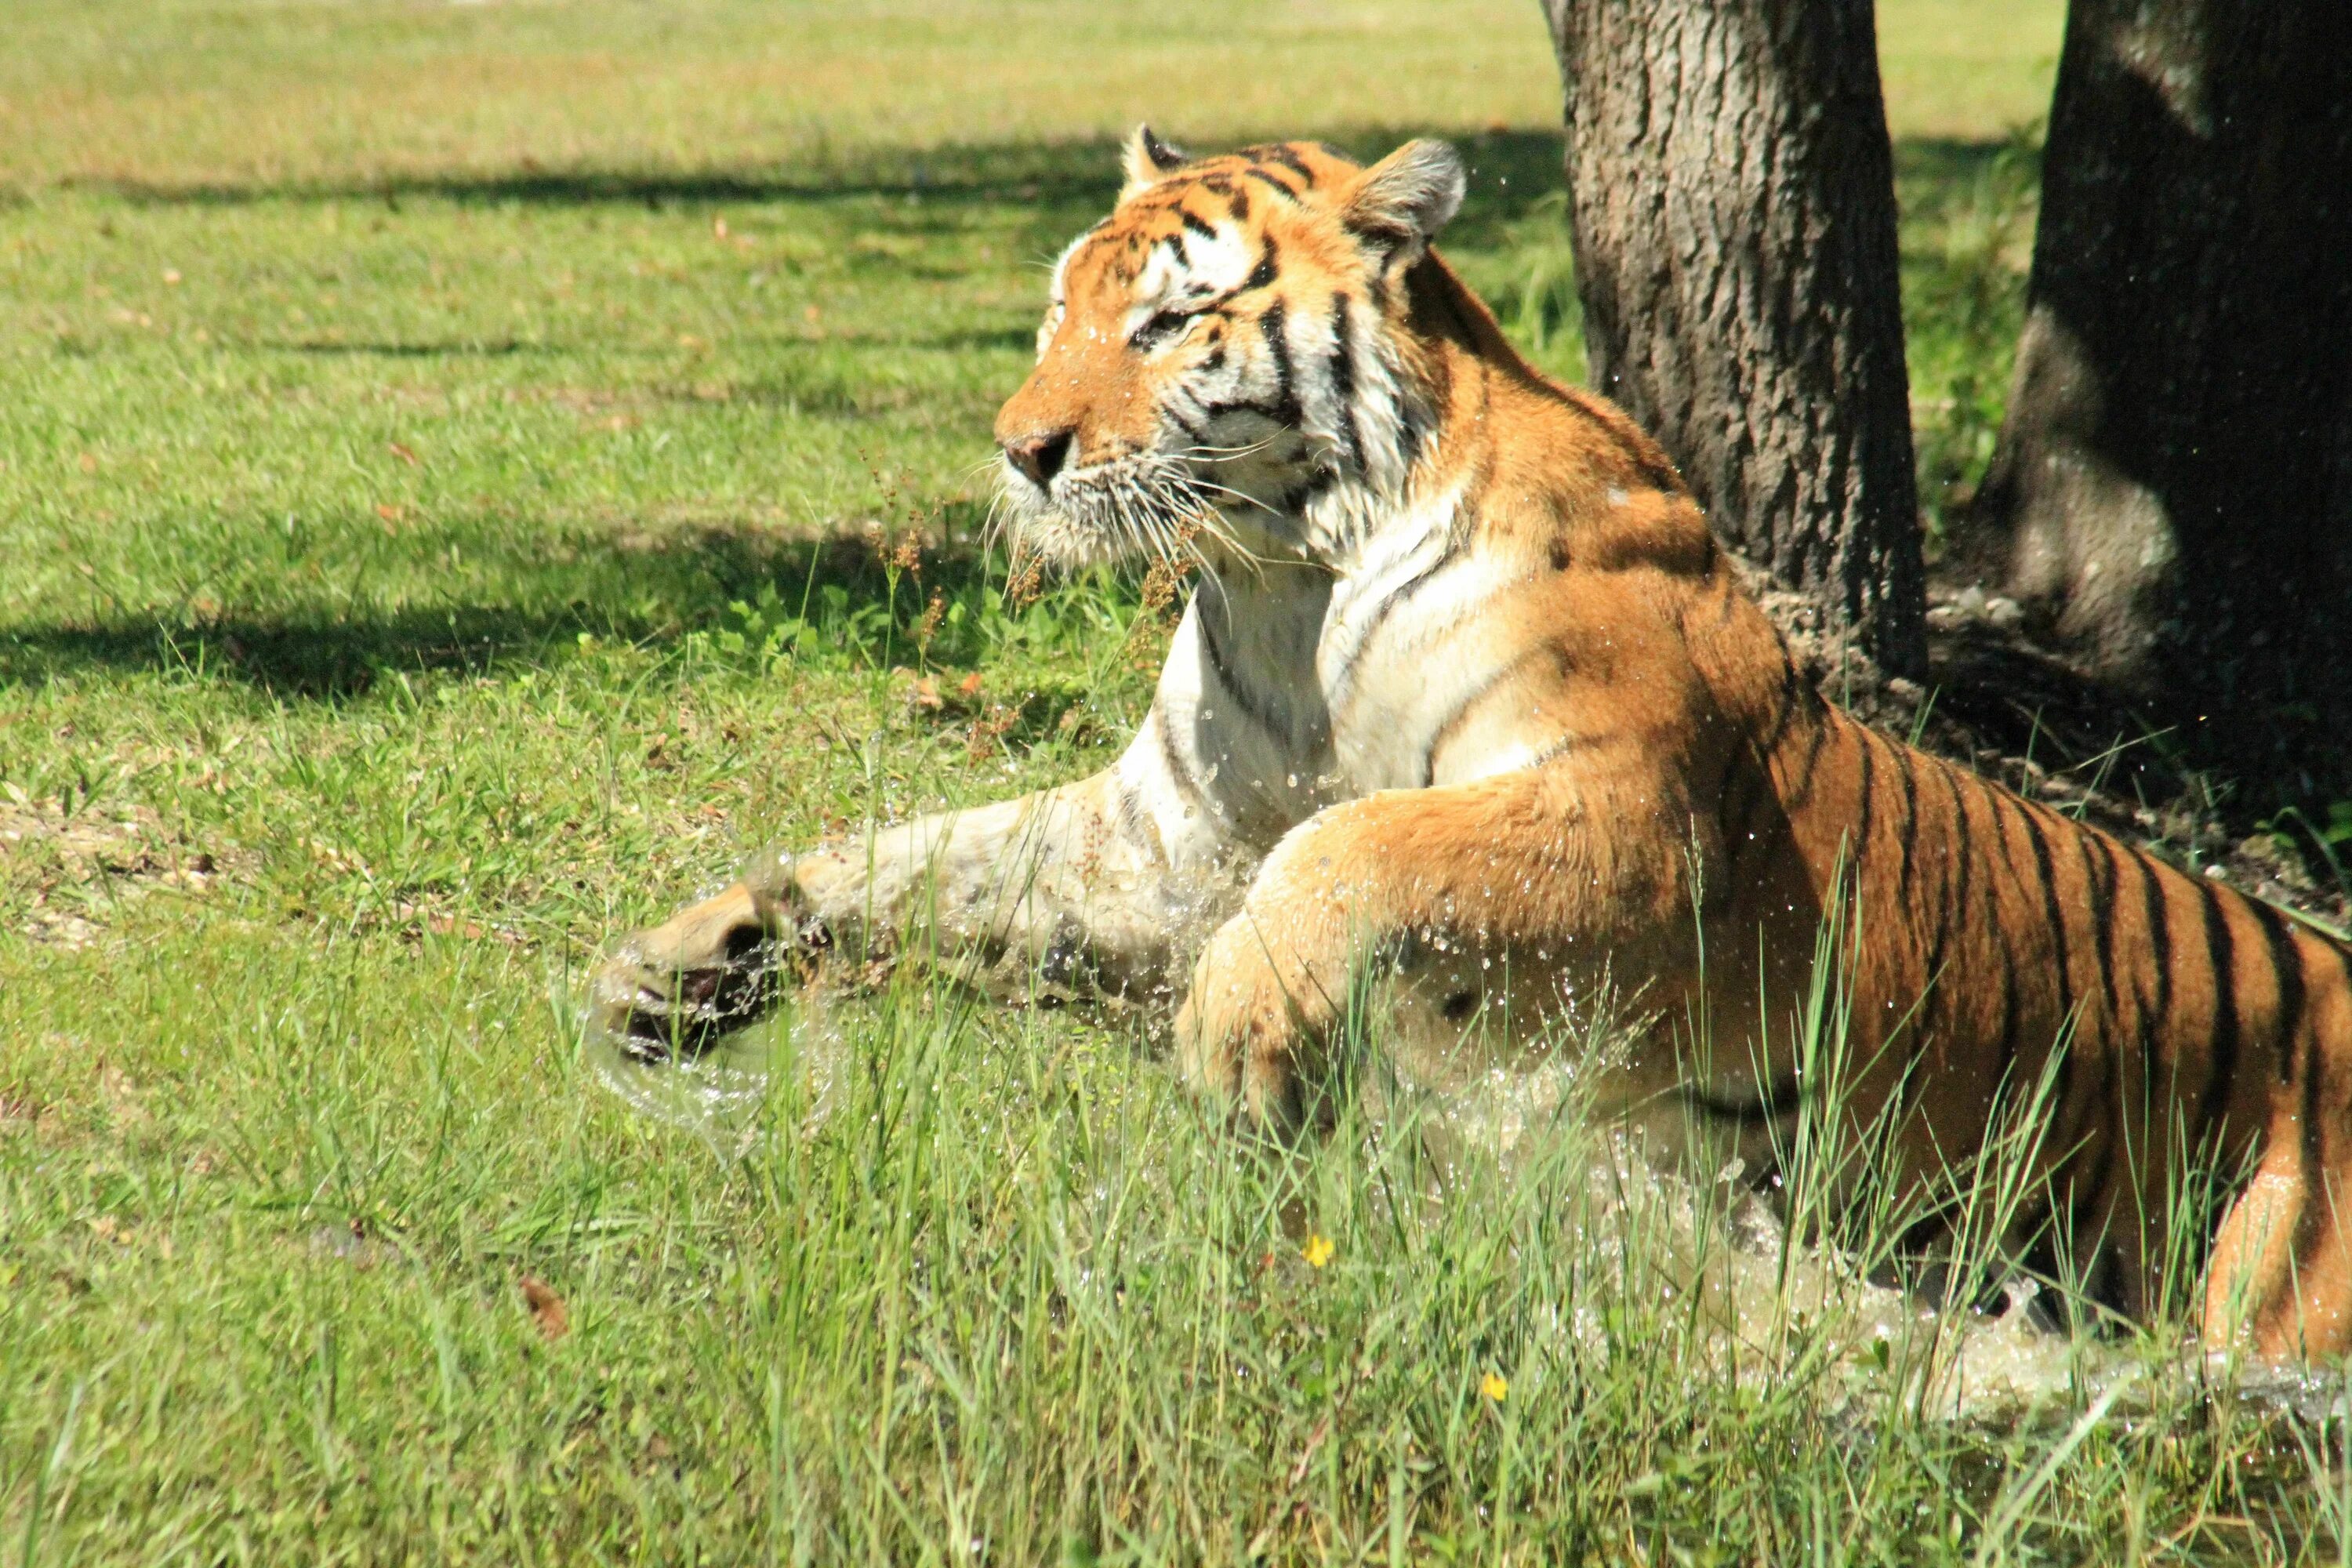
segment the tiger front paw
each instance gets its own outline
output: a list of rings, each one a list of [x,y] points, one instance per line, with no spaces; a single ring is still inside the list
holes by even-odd
[[[1296,1130],[1307,1121],[1308,1068],[1318,1056],[1333,1009],[1313,975],[1302,968],[1278,964],[1245,913],[1230,921],[1213,937],[1195,966],[1192,984],[1175,1022],[1178,1074],[1184,1085],[1205,1100],[1234,1109],[1260,1124],[1282,1130]]]
[[[726,1037],[754,1025],[772,1009],[782,994],[784,971],[816,959],[835,943],[834,924],[821,911],[823,891],[840,878],[839,856],[804,857],[768,849],[753,857],[741,880],[658,926],[624,938],[591,984],[591,1023],[627,1056],[648,1062],[700,1057]]]

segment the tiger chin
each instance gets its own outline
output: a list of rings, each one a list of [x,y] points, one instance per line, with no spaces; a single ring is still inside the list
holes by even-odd
[[[1265,1123],[1307,1121],[1344,1000],[1370,968],[1387,973],[1398,1057],[1440,1075],[1465,1052],[1535,1053],[1584,999],[1616,986],[1650,1019],[1612,1075],[1608,1103],[1669,1153],[1765,1163],[1809,1102],[1891,1129],[1877,1179],[1918,1187],[1984,1141],[2021,1085],[2043,1084],[2041,1220],[2068,1230],[2100,1296],[2142,1314],[2169,1288],[2162,1218],[2195,1165],[2250,1172],[2210,1233],[2202,1321],[2207,1343],[2289,1361],[2352,1346],[2352,988],[2346,951],[2255,902],[1867,729],[1819,700],[1725,556],[1666,455],[1612,405],[1532,370],[1431,245],[1463,199],[1465,170],[1446,145],[1414,141],[1370,167],[1301,142],[1193,159],[1139,131],[1116,207],[1056,262],[1034,368],[995,420],[1014,542],[1058,562],[1153,552],[1200,568],[1146,719],[1110,767],[1062,788],[886,828],[867,842],[760,855],[729,890],[623,942],[594,985],[599,1024],[647,1056],[699,1048],[761,1013],[780,964],[822,953],[943,952],[978,982],[1014,994],[1039,983],[1176,995],[1177,1070],[1196,1092]],[[1790,1045],[1825,912],[1849,900],[1858,938],[1836,981],[1850,991],[1852,1034],[1838,1082],[1806,1081]]]

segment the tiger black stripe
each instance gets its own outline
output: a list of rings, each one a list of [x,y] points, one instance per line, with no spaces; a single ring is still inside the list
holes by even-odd
[[[2315,1019],[2305,1039],[2305,1081],[2304,1087],[2306,1125],[2313,1124],[2324,1071],[2322,1027]],[[2328,954],[2335,962],[2339,985],[2352,979],[2352,952],[2331,939],[2325,943]],[[2344,1108],[2340,1103],[2336,1109],[2336,1125],[2343,1125]]]
[[[1398,609],[1412,598],[1432,578],[1454,563],[1459,552],[1459,545],[1450,540],[1438,559],[1382,597],[1379,607],[1329,680],[1328,704],[1335,709],[1352,694],[1355,673],[1381,629]]]
[[[2329,1125],[2343,1126],[2344,1108],[2340,1103],[2335,1108],[2332,1121],[2323,1120],[2320,1095],[2325,1083],[2324,1048],[2320,1025],[2315,1020],[2305,1039],[2303,1100],[2304,1123],[2308,1136]],[[2335,963],[2339,984],[2352,977],[2352,952],[2330,939],[2324,944]]]
[[[1242,155],[1255,157],[1263,162],[1270,162],[1294,173],[1298,176],[1304,188],[1311,190],[1316,186],[1316,177],[1311,169],[1295,152],[1286,145],[1272,144],[1244,149]]]
[[[1156,861],[1166,865],[1167,857],[1159,835],[1153,831],[1144,816],[1140,795],[1133,790],[1122,790],[1118,793],[1118,831],[1122,839],[1149,851]]]
[[[1160,742],[1161,760],[1178,788],[1194,805],[1212,816],[1218,816],[1189,763],[1176,744],[1175,737],[1165,710],[1155,701],[1152,713]]]
[[[2205,1079],[2196,1130],[2200,1134],[2215,1124],[2235,1079],[2241,1024],[2236,998],[2234,938],[2229,927],[2226,909],[2209,879],[2199,878],[2196,884],[2202,909],[2207,961],[2211,976],[2213,1012],[2208,1047]]]
[[[1260,694],[1249,689],[1234,669],[1227,651],[1214,629],[1218,613],[1202,603],[1197,619],[1207,668],[1242,714],[1268,736],[1286,742],[1294,737],[1289,725],[1277,722]]]
[[[2320,1093],[2324,1074],[2316,1029],[2308,1036],[2301,1072],[2300,1126],[2305,1168],[2315,1173],[2325,1173],[2326,1121],[2323,1120]],[[2294,1244],[2298,1253],[2307,1253],[2318,1239],[2329,1204],[2306,1204]],[[2307,998],[2307,981],[2300,959],[2300,945],[2282,930],[2282,935],[2297,954],[2293,968],[2296,995],[2295,1016],[2299,1026]],[[2293,1032],[2282,1029],[2280,1043],[2282,1060],[2291,1057],[2295,1042]],[[2257,908],[2284,927],[2284,919],[2266,906]],[[2282,1013],[2288,968],[2282,963]]]
[[[1780,687],[1776,710],[1759,745],[1759,753],[1768,757],[1777,749],[1799,707],[1801,692],[1801,679],[1794,660],[1789,654],[1785,643],[1779,644],[1781,659],[1782,677]]]
[[[1360,466],[1363,460],[1363,447],[1355,403],[1356,391],[1350,315],[1351,297],[1343,290],[1334,296],[1331,328],[1333,344],[1330,374],[1332,396],[1339,411],[1339,426],[1343,458],[1350,464]]]
[[[2085,1037],[2095,1043],[2099,1080],[2084,1110],[2090,1125],[2077,1130],[2077,1119],[2069,1111],[2065,1116],[2069,1141],[2081,1144],[2085,1158],[2105,1152],[2095,1137],[2104,1115],[2118,1113],[2120,1053],[2116,1047],[2116,1034],[2123,1016],[2118,991],[2116,957],[2114,949],[2116,896],[2120,872],[2099,835],[2084,832],[2077,836],[2076,847],[2083,865],[2085,892],[2091,907],[2094,942],[2099,962],[2105,1011],[2103,1027],[2074,1031],[2069,1041],[2069,1058],[2078,1056]],[[2116,1162],[2110,1159],[2092,1192],[2095,1205],[2103,1205],[2112,1188]],[[2095,851],[2104,858],[2105,879],[2093,860]]]
[[[1829,741],[1832,726],[1824,722],[1815,724],[1805,756],[1797,770],[1799,776],[1783,801],[1784,809],[1792,813],[1801,810],[1810,800],[1813,785],[1817,776],[1820,758]]]
[[[1917,823],[1917,782],[1913,753],[1904,747],[1893,749],[1893,760],[1902,784],[1902,825],[1898,832],[1899,857],[1896,884],[1898,899],[1905,911],[1911,908]]]
[[[1398,401],[1397,411],[1399,419],[1398,442],[1401,461],[1404,470],[1409,471],[1416,466],[1428,443],[1429,430],[1428,416],[1414,397],[1407,396]]]
[[[2002,1011],[1999,1043],[2000,1083],[2010,1085],[2020,1050],[2019,1032],[2021,1026],[2021,999],[2019,992],[2016,953],[2008,933],[2008,921],[1998,919],[1998,892],[1989,889],[1994,897],[1999,946],[2002,967]],[[2022,878],[2016,873],[2008,827],[2008,816],[2002,797],[1990,790],[1981,792],[1989,817],[2002,853],[1995,864],[2008,864],[2022,895]]]
[[[2134,1016],[2128,1036],[2136,1046],[2139,1068],[2140,1110],[2151,1139],[2167,1136],[2151,1114],[2149,1102],[2161,1071],[2165,1102],[2179,1102],[2179,1062],[2168,1031],[2170,995],[2170,939],[2166,900],[2149,858],[2104,838],[2101,844],[2116,874],[2111,893],[2115,921],[2126,921],[2122,871],[2127,864],[2139,879],[2139,918],[2154,956],[2152,975],[2146,964],[2134,969],[2130,987]],[[2126,1038],[2120,1016],[2112,1026],[2115,1039]],[[2142,983],[2143,977],[2154,984],[2153,997]]]
[[[1268,416],[1288,428],[1302,424],[1302,412],[1295,384],[1295,370],[1286,336],[1286,306],[1279,299],[1267,305],[1257,321],[1272,363],[1276,386],[1276,395],[1268,405]]]
[[[1270,236],[1264,239],[1258,259],[1234,293],[1254,291],[1272,287],[1278,279],[1278,248]],[[1220,305],[1230,294],[1217,300]]]
[[[1930,943],[1922,982],[1921,1021],[1914,1035],[1900,1097],[1903,1114],[1907,1117],[1916,1104],[1922,1082],[1919,1068],[1927,1044],[1929,1006],[1939,1007],[1947,1026],[1958,1022],[1961,993],[1948,982],[1944,973],[1957,914],[1969,907],[1973,858],[1973,825],[1957,772],[1939,763],[1933,768],[1950,798],[1954,826],[1953,850],[1937,903],[1937,928]],[[1958,868],[1957,879],[1950,871],[1952,865]]]
[[[1183,227],[1202,237],[1213,240],[1218,238],[1219,233],[1217,228],[1188,208],[1179,206],[1179,216]]]
[[[2291,1082],[2296,1067],[2294,1046],[2302,1026],[2307,990],[2299,945],[2286,928],[2284,919],[2267,903],[2249,900],[2249,905],[2263,932],[2278,985],[2278,1016],[2274,1027],[2282,1045],[2275,1068],[2281,1083]]]
[[[1299,193],[1284,181],[1276,177],[1269,171],[1262,167],[1254,166],[1242,171],[1245,177],[1255,179],[1272,190],[1286,201],[1295,205],[1299,200]]]
[[[1943,973],[1955,915],[1969,907],[1974,854],[1972,824],[1957,771],[1938,763],[1934,767],[1951,798],[1955,827],[1955,842],[1951,862],[1959,868],[1956,887],[1948,870],[1944,898],[1939,900],[1937,929],[1931,945],[1924,985],[1940,990],[1947,1016],[1957,1012],[1958,997],[1953,988],[1943,984]]]
[[[2036,871],[2043,889],[2043,911],[2054,951],[2056,977],[2059,993],[2059,1019],[2062,1029],[2074,1022],[2075,1002],[2066,913],[2055,882],[2052,854],[2035,807],[2021,803],[2014,807],[2022,821],[2032,847]],[[2074,1052],[2070,1041],[2066,1056],[2071,1059],[2061,1069],[2062,1105]]]
[[[2079,1014],[2072,970],[2073,941],[2066,922],[2069,910],[2056,884],[2055,866],[2040,807],[2022,801],[2012,803],[2032,846],[2035,868],[2042,890],[2042,917],[2051,934],[2059,996],[2058,1026],[2049,1045],[2055,1062],[2054,1110],[2061,1131],[2062,1148],[2072,1142],[2078,1062],[2085,1032]]]
[[[2114,947],[2116,903],[2120,874],[2109,846],[2098,834],[2084,832],[2078,837],[2078,851],[2083,860],[2103,989],[2110,1027],[2119,1023],[2123,1016],[2117,984],[2123,972]]]
[[[1915,907],[1914,879],[1919,784],[1911,753],[1906,749],[1895,748],[1892,755],[1903,789],[1903,817],[1899,831],[1900,857],[1895,919],[1906,919]],[[1908,1037],[1904,1043],[1904,1067],[1898,1098],[1906,1112],[1913,1099],[1913,1089],[1930,1033],[1927,991],[1934,985],[1935,976],[1932,965],[1920,975],[1920,994],[1913,1001],[1902,1028]]]
[[[1857,859],[1868,855],[1874,807],[1874,738],[1866,729],[1857,726],[1852,730],[1856,744],[1858,777],[1854,815],[1853,852]]]
[[[1426,788],[1433,776],[1434,758],[1444,750],[1465,718],[1485,700],[1530,667],[1549,658],[1566,668],[1558,647],[1547,642],[1523,651],[1489,672],[1488,676],[1461,700],[1436,730],[1425,748],[1421,773],[1422,785]]]
[[[2302,1089],[2300,1122],[2301,1152],[2305,1170],[2314,1173],[2317,1181],[2326,1182],[2325,1130],[2320,1112],[2318,1088],[2320,1076],[2316,1060],[2310,1063]],[[2297,1226],[2294,1244],[2297,1254],[2307,1254],[2319,1237],[2333,1205],[2326,1202],[2305,1204]]]
[[[1338,480],[1339,475],[1328,467],[1318,469],[1298,484],[1285,491],[1278,500],[1276,510],[1286,514],[1296,515],[1304,510],[1306,505],[1329,489]]]
[[[2144,856],[2133,856],[2142,881],[2142,912],[2153,953],[2154,1001],[2145,1016],[2141,1032],[2143,1039],[2155,1039],[2169,1016],[2173,985],[2169,907],[2155,865]],[[2177,1059],[2168,1064],[2176,1079],[2180,1067]]]

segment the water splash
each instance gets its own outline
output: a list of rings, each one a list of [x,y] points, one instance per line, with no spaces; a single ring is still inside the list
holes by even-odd
[[[1643,1152],[1638,1135],[1594,1130],[1583,1119],[1577,1058],[1565,1052],[1503,1068],[1408,1079],[1378,1072],[1360,1084],[1371,1124],[1388,1137],[1409,1126],[1442,1174],[1423,1200],[1441,1205],[1472,1163],[1523,1173],[1572,1147],[1589,1199],[1558,1222],[1582,1230],[1596,1257],[1640,1259],[1645,1285],[1693,1299],[1713,1327],[1713,1344],[1742,1375],[1770,1377],[1786,1360],[1790,1331],[1829,1342],[1843,1409],[1860,1421],[1895,1398],[1935,1418],[2003,1425],[2094,1400],[2125,1418],[2159,1405],[2186,1381],[2255,1411],[2311,1420],[2352,1418],[2352,1400],[2341,1373],[2221,1365],[2188,1342],[2170,1353],[2126,1335],[2101,1336],[2053,1327],[2031,1280],[2013,1280],[2000,1311],[1939,1306],[1918,1294],[1869,1279],[1832,1247],[1790,1237],[1772,1206],[1729,1167],[1710,1178],[1664,1169]],[[786,998],[772,1015],[696,1059],[648,1062],[625,1051],[580,1010],[584,1050],[598,1082],[635,1113],[694,1134],[725,1160],[748,1155],[780,1110],[803,1137],[821,1129],[849,1090],[855,1046],[835,1005],[814,988]],[[1560,1302],[1558,1332],[1591,1340],[1602,1331],[1575,1302]]]
[[[835,1102],[846,1044],[829,1009],[817,995],[787,996],[766,1018],[729,1035],[698,1057],[647,1061],[600,1026],[584,1009],[580,1012],[583,1050],[598,1082],[635,1113],[698,1136],[723,1158],[740,1158],[751,1151],[760,1135],[763,1113],[779,1093],[787,1094],[811,1128],[825,1120]]]
[[[2248,1364],[2208,1354],[2191,1331],[2174,1345],[2122,1332],[2103,1334],[2059,1326],[2033,1279],[2010,1279],[1998,1310],[1943,1303],[1867,1277],[1834,1247],[1790,1237],[1773,1205],[1747,1184],[1738,1160],[1709,1178],[1665,1167],[1644,1152],[1640,1133],[1596,1129],[1583,1121],[1576,1063],[1553,1057],[1527,1068],[1498,1067],[1435,1082],[1378,1075],[1366,1087],[1374,1121],[1411,1130],[1441,1172],[1438,1189],[1453,1186],[1472,1163],[1527,1180],[1544,1161],[1566,1158],[1586,1197],[1558,1223],[1580,1229],[1597,1258],[1636,1260],[1644,1286],[1693,1300],[1713,1329],[1712,1346],[1741,1377],[1774,1378],[1790,1359],[1791,1335],[1828,1348],[1835,1367],[1837,1408],[1862,1422],[1893,1398],[1932,1418],[2005,1426],[2091,1402],[2124,1419],[2177,1405],[2185,1387],[2262,1415],[2352,1420],[2352,1389],[2342,1372]],[[1563,1302],[1559,1332],[1597,1342],[1601,1325]]]

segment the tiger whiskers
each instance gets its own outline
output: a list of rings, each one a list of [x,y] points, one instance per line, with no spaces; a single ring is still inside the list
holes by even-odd
[[[1255,499],[1201,477],[1192,467],[1201,454],[1145,452],[1128,455],[1058,479],[1049,496],[1041,496],[1000,468],[1002,486],[985,527],[988,539],[1007,541],[1016,563],[1032,553],[1066,564],[1135,554],[1172,566],[1214,570],[1219,556],[1258,567],[1265,563],[1234,530],[1220,508],[1221,497],[1240,509],[1265,510]],[[1255,447],[1233,448],[1229,456],[1240,456]]]
[[[1169,530],[1172,543],[1182,548],[1202,571],[1213,571],[1214,563],[1194,541],[1205,538],[1222,553],[1259,572],[1268,563],[1240,540],[1211,497],[1223,494],[1254,510],[1265,510],[1254,499],[1180,468],[1172,477],[1163,470],[1147,474],[1145,481],[1160,506],[1161,524]]]
[[[1196,444],[1174,450],[1170,456],[1183,458],[1202,458],[1212,461],[1234,461],[1270,449],[1274,438],[1268,437],[1239,446],[1219,447]]]

